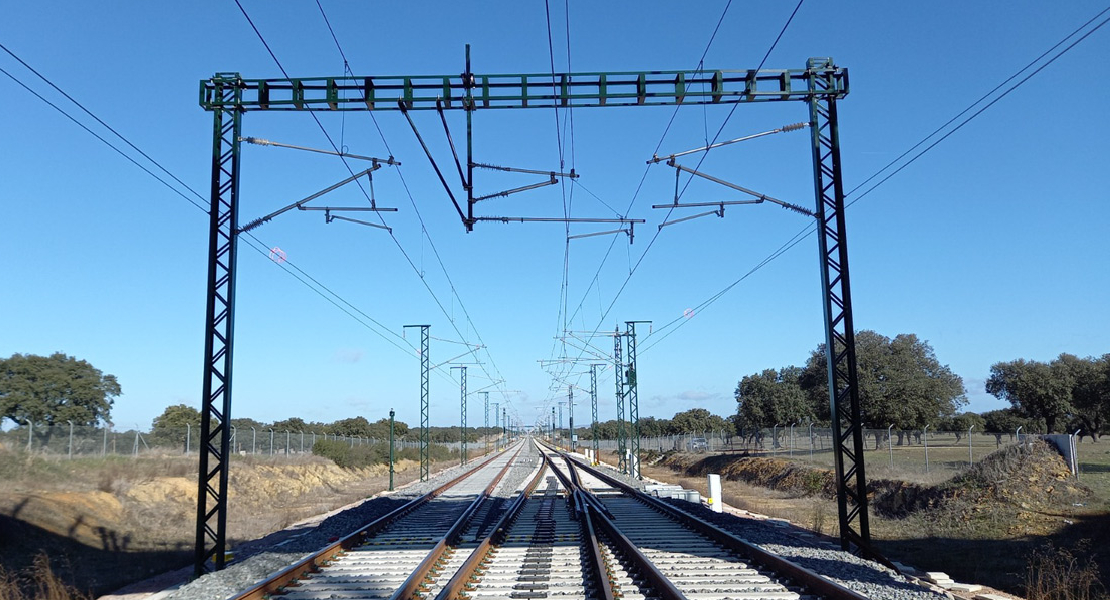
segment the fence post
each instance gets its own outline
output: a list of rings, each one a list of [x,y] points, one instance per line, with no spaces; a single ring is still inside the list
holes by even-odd
[[[235,426],[230,426],[231,432],[231,447],[233,452],[238,452],[237,437],[237,430]]]
[[[888,436],[887,436],[889,456],[890,460],[890,468],[893,473],[894,466],[893,460],[892,431],[893,423],[888,428]]]
[[[925,425],[923,431],[924,447],[926,467],[926,473],[929,473],[930,467],[929,465],[928,450],[927,433],[928,425]]]
[[[273,456],[274,450],[274,431],[272,428],[268,428],[270,434],[269,438],[269,452],[270,456]]]
[[[973,457],[972,440],[971,435],[972,437],[972,431],[974,427],[974,424],[969,427],[968,431],[969,459],[969,467],[973,465]]]
[[[32,448],[33,424],[31,420],[25,418],[25,422],[28,424],[29,428],[27,448],[27,452],[31,452]]]
[[[252,426],[250,428],[252,432],[252,449],[251,453],[252,455],[256,453],[256,428]]]
[[[191,448],[191,424],[186,423],[187,429],[187,440],[185,453],[189,455]]]
[[[108,438],[109,428],[106,426],[104,430],[103,443],[102,452],[102,456],[106,457],[107,449],[107,442]]]
[[[778,444],[777,439],[777,430],[778,424],[776,423],[773,428],[772,445],[773,455],[777,455]]]
[[[133,457],[137,457],[139,446],[139,433],[136,429],[133,450]]]
[[[812,465],[813,459],[814,440],[813,433],[813,421],[811,420],[808,426],[809,440],[809,461]]]
[[[792,459],[793,455],[794,443],[794,428],[797,423],[791,423],[789,432],[790,438],[789,455]]]
[[[394,491],[394,419],[395,413],[392,407],[389,414],[390,418],[390,437],[389,460],[389,491]]]
[[[285,456],[289,454],[290,444],[290,433],[287,429],[286,434],[286,442],[284,452]]]
[[[68,459],[72,460],[73,454],[73,439],[74,425],[71,420],[66,420],[69,424],[69,429],[68,452]]]
[[[300,453],[304,454],[304,434],[303,430],[299,430],[300,438]]]
[[[316,441],[316,434],[313,430],[312,435],[312,444],[314,448]]]

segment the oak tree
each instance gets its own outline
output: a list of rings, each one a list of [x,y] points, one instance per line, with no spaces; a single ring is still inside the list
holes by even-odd
[[[87,362],[57,351],[48,357],[18,353],[0,361],[0,414],[20,424],[30,421],[36,424],[54,425],[71,421],[76,425],[95,425],[99,422],[110,422],[110,411],[115,398],[122,392],[115,375],[104,374]]]

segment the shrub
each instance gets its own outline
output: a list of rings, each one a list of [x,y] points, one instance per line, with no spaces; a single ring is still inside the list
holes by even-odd
[[[1066,548],[1058,548],[1049,543],[1032,553],[1028,562],[1026,582],[1026,597],[1030,600],[1091,600],[1105,597],[1105,589],[1100,581],[1098,567],[1090,553],[1091,545],[1089,538],[1081,541],[1076,545],[1074,554]],[[1081,561],[1075,554],[1086,555],[1085,559]]]

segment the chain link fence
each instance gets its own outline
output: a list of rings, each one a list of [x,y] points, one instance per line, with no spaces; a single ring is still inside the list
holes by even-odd
[[[902,430],[891,428],[864,430],[864,455],[868,476],[872,478],[897,478],[913,475],[945,477],[965,469],[1002,446],[1017,441],[1017,432],[1003,433],[988,433],[973,431]],[[801,425],[789,425],[748,431],[738,434],[726,431],[709,431],[676,435],[641,437],[641,451],[713,453],[745,452],[750,455],[772,457],[792,460],[816,467],[832,469],[834,465],[834,435],[832,429]],[[617,440],[599,440],[599,446],[603,451],[614,452],[618,447]],[[592,443],[587,430],[579,435],[579,446],[590,447]]]
[[[48,426],[30,424],[0,432],[0,445],[9,449],[19,449],[38,454],[66,457],[109,456],[131,456],[197,453],[201,445],[199,427],[188,426],[180,429],[162,429],[147,431],[131,430],[121,431],[100,427],[59,425]],[[251,428],[247,429],[232,427],[230,440],[233,452],[243,455],[266,455],[310,453],[317,440],[341,441],[352,446],[373,445],[388,445],[389,439],[358,436],[348,436],[308,431],[292,431]],[[407,448],[420,448],[419,440],[413,436],[395,438],[394,445],[398,451]],[[436,444],[457,450],[460,444],[456,442],[452,444]]]

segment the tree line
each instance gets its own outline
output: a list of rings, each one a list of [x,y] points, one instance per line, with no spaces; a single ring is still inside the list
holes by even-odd
[[[993,364],[984,391],[1010,403],[1010,407],[978,414],[959,411],[968,403],[962,378],[938,360],[932,347],[914,334],[900,334],[891,339],[869,329],[856,333],[857,374],[863,427],[882,431],[892,426],[899,430],[899,445],[906,431],[919,431],[926,428],[964,432],[973,426],[982,431],[998,434],[1013,433],[1017,428],[1048,433],[1079,430],[1096,440],[1110,421],[1110,355],[1082,358],[1064,353],[1050,363],[1021,359]],[[755,436],[759,430],[794,423],[830,424],[826,346],[822,344],[812,351],[805,365],[768,369],[742,377],[735,391],[737,412],[733,420],[739,432]]]
[[[328,423],[316,421],[309,422],[297,417],[288,418],[267,423],[248,418],[234,418],[229,422],[238,432],[249,431],[252,427],[258,432],[268,431],[296,433],[300,432],[331,436],[371,438],[388,440],[390,435],[390,423],[387,417],[372,422],[361,415]],[[188,426],[199,428],[201,414],[197,409],[183,403],[168,408],[152,421],[152,435],[178,434]],[[434,443],[460,442],[460,426],[445,427],[429,427],[429,442]],[[406,422],[394,419],[394,439],[417,440],[419,435],[419,428],[411,428]],[[477,442],[485,436],[498,435],[502,429],[491,427],[467,427],[467,442]]]

